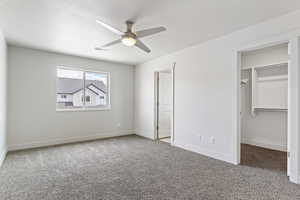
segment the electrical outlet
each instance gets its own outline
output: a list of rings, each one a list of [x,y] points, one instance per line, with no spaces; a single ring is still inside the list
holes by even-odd
[[[119,122],[117,125],[118,128],[122,126],[121,125]]]

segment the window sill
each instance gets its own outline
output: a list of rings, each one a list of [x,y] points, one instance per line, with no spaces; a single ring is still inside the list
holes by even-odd
[[[56,109],[56,112],[82,112],[97,111],[106,111],[111,110],[111,107],[109,106],[101,108],[83,108],[67,109]]]

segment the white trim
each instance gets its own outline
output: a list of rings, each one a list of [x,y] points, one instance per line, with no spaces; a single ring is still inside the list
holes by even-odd
[[[78,67],[67,67],[63,65],[60,65],[55,68],[57,69],[61,69],[70,70],[79,71],[86,72],[97,73],[101,73],[110,75],[110,72],[102,71],[94,70],[90,70],[88,66],[87,68],[89,69],[85,69],[85,66],[84,68],[80,67],[76,68]]]
[[[234,56],[233,60],[234,62],[234,66],[236,66],[236,70],[234,70],[234,77],[236,78],[235,83],[235,97],[233,103],[234,106],[233,107],[235,110],[233,117],[234,117],[234,123],[236,128],[235,132],[236,131],[233,138],[233,150],[234,164],[238,165],[239,164],[240,164],[240,153],[241,133],[241,119],[240,114],[241,116],[240,103],[241,103],[240,96],[241,92],[240,94],[241,70],[241,59],[242,55],[240,50],[238,50],[234,52],[233,56]]]
[[[132,130],[121,130],[123,131],[118,131],[106,132],[95,134],[84,136],[72,137],[66,138],[56,139],[45,141],[40,141],[29,143],[21,144],[17,144],[9,145],[8,147],[8,151],[14,151],[18,150],[29,149],[33,148],[50,146],[64,144],[72,143],[77,142],[82,142],[92,140],[102,139],[106,138],[110,138],[120,136],[130,135],[134,135],[134,131]]]
[[[265,148],[281,151],[287,152],[287,145],[275,144],[268,143],[263,141],[260,139],[254,139],[246,138],[242,138],[241,141],[241,143],[252,145]]]
[[[111,106],[107,106],[105,107],[94,107],[96,108],[88,107],[77,108],[71,109],[56,109],[56,112],[78,112],[83,111],[81,112],[88,111],[102,111],[111,110]]]
[[[155,138],[153,138],[153,132],[142,132],[142,133],[137,131],[136,130],[135,135],[145,138],[152,140],[155,140]]]
[[[172,74],[171,81],[172,79],[172,106],[171,123],[171,143],[172,145],[175,141],[175,70],[176,62],[174,62],[172,68],[171,72]]]
[[[288,91],[289,89],[288,96],[289,94],[288,103],[288,136],[289,134],[288,141],[288,148],[290,156],[289,161],[288,159],[289,169],[288,167],[290,181],[299,184],[299,163],[299,91],[300,93],[299,82],[300,75],[299,66],[300,61],[299,58],[299,54],[300,48],[299,50],[300,41],[298,32],[297,37],[293,37],[290,41],[289,46],[289,55],[290,61],[288,66],[289,86]]]
[[[3,164],[7,154],[7,150],[5,149],[2,153],[1,151],[0,158],[0,168]]]
[[[135,131],[135,134],[139,136],[153,140],[155,140],[153,133],[154,132],[149,132]]]
[[[211,151],[211,149],[200,148],[199,146],[194,145],[190,144],[186,144],[178,143],[175,141],[173,144],[173,146],[180,148],[197,153],[211,158],[212,159],[217,159],[231,164],[235,164],[234,160],[232,159],[232,155],[228,154],[225,154],[221,152]]]
[[[297,178],[299,179],[294,179],[291,175],[289,178],[290,182],[297,184],[300,184],[300,177]]]

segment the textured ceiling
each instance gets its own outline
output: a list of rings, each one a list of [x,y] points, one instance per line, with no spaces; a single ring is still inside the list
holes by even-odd
[[[141,63],[208,40],[260,22],[295,10],[300,9],[300,0],[228,0],[224,1],[216,0],[119,0],[0,0],[0,26],[3,30],[9,43],[63,53],[130,64]],[[119,37],[105,29],[94,21],[98,18],[120,29],[125,30],[124,20],[133,19],[136,23],[133,29],[137,30],[159,26],[165,26],[167,31],[153,36],[141,39],[153,50],[149,55],[134,47],[126,47],[122,45],[111,47],[109,51],[95,51],[94,46],[100,46]]]

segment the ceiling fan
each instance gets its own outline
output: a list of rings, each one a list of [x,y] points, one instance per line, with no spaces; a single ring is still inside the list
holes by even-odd
[[[95,50],[107,50],[104,48],[121,43],[122,43],[127,46],[135,46],[148,53],[152,51],[139,39],[145,37],[162,32],[166,30],[166,28],[161,26],[161,27],[152,28],[134,32],[132,30],[134,23],[133,21],[125,21],[127,28],[126,32],[123,32],[99,20],[95,21],[112,32],[120,36],[120,39],[111,42],[104,45],[100,47],[96,47]]]

